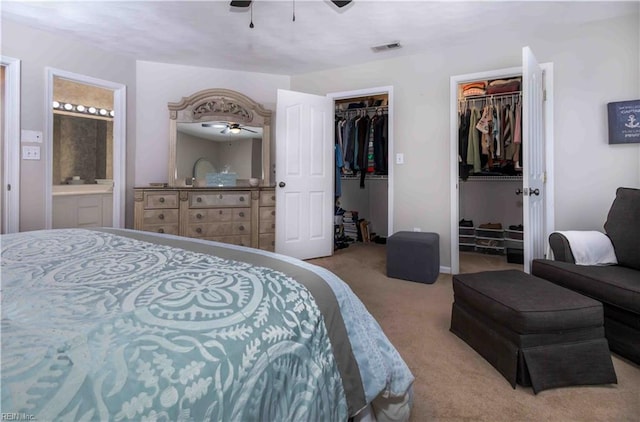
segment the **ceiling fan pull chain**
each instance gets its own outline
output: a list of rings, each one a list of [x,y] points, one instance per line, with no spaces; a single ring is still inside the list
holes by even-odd
[[[293,17],[292,21],[295,22],[295,0],[293,0]]]
[[[250,18],[250,23],[249,27],[252,28],[254,28],[253,19],[253,2],[251,2],[250,7],[250,14],[251,20]]]

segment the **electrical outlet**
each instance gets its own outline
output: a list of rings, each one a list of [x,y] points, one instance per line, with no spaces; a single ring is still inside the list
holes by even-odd
[[[417,227],[414,227],[413,230],[415,232],[421,232],[421,228]]]
[[[40,147],[38,146],[23,146],[22,149],[22,159],[25,160],[40,160]]]

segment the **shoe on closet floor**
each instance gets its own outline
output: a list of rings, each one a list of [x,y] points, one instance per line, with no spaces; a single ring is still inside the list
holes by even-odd
[[[478,226],[478,228],[487,229],[494,229],[498,230],[502,229],[502,227],[501,223],[483,223]]]
[[[461,219],[459,223],[459,226],[462,227],[473,227],[473,220],[469,220]]]

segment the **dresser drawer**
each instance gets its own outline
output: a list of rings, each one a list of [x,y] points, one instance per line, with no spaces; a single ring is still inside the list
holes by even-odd
[[[276,217],[275,211],[275,207],[260,207],[259,210],[259,218],[262,222],[262,220],[268,221],[266,220],[271,220],[275,221],[275,215]]]
[[[178,208],[178,192],[154,192],[144,192],[144,208],[147,209],[170,208]]]
[[[260,194],[259,205],[262,206],[274,206],[276,202],[276,200],[275,191],[261,191]]]
[[[220,242],[225,243],[237,245],[251,247],[251,240],[250,236],[240,235],[236,235],[234,236],[221,236],[207,237],[206,240],[211,240]]]
[[[157,225],[144,225],[143,229],[144,231],[169,234],[176,235],[180,234],[179,233],[179,224],[159,224]]]
[[[259,232],[260,234],[269,233],[275,233],[275,221],[269,221],[261,220],[259,223]]]
[[[188,222],[191,223],[231,222],[232,221],[240,222],[244,221],[249,222],[251,217],[251,213],[250,209],[244,208],[218,208],[214,209],[190,209],[188,212]]]
[[[143,215],[143,224],[146,228],[147,225],[155,225],[178,224],[179,218],[179,209],[151,209],[149,210],[144,210]]]
[[[259,237],[259,249],[271,251],[275,251],[275,236],[274,232],[269,234],[260,234]]]
[[[223,191],[219,192],[189,193],[189,204],[190,208],[228,207],[250,207],[250,192],[228,192]]]
[[[250,236],[251,230],[249,222],[232,222],[230,223],[216,223],[190,224],[188,227],[188,231],[187,236],[192,237],[205,237],[207,238],[217,236],[242,235],[246,235]]]

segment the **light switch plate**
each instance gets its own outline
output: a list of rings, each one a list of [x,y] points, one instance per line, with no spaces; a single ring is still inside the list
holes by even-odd
[[[25,160],[40,160],[40,146],[23,146],[22,149],[22,159]]]
[[[41,131],[27,130],[21,130],[21,142],[27,142],[42,143],[42,139],[43,135]]]
[[[404,154],[402,153],[397,153],[396,156],[396,164],[404,164]]]

